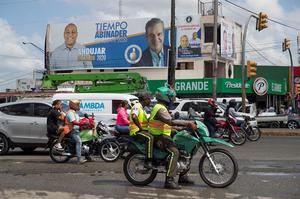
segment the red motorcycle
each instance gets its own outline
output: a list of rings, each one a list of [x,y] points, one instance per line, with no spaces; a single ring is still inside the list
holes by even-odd
[[[237,124],[237,120],[233,117],[229,115],[224,122],[224,120],[218,120],[216,125],[217,129],[216,130],[219,138],[229,139],[233,144],[238,145],[243,145],[246,141],[247,136],[246,135],[245,131],[238,125]]]

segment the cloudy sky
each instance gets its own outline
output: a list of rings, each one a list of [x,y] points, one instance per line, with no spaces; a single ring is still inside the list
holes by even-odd
[[[0,0],[0,90],[7,88],[14,88],[16,79],[23,78],[31,78],[33,75],[33,71],[40,71],[44,69],[43,57],[43,53],[33,46],[29,44],[25,45],[21,42],[31,42],[40,48],[44,48],[44,41],[46,26],[49,23],[59,23],[93,21],[99,21],[109,19],[118,19],[121,12],[121,17],[126,18],[148,17],[159,16],[169,16],[170,12],[170,0],[66,0]],[[298,65],[297,44],[297,35],[300,31],[300,1],[296,0],[228,0],[231,2],[239,5],[256,13],[263,12],[267,13],[269,17],[274,20],[293,27],[289,28],[273,22],[269,22],[269,28],[259,32],[255,31],[255,20],[251,20],[247,37],[247,48],[246,58],[255,60],[258,64],[273,65],[290,65],[288,54],[281,51],[281,44],[284,38],[291,38],[294,65]],[[219,0],[222,4],[222,12],[221,14],[243,25],[251,13],[236,7],[225,0]],[[176,0],[176,15],[197,14],[197,4],[198,0]],[[202,0],[202,2],[207,2],[207,0]]]

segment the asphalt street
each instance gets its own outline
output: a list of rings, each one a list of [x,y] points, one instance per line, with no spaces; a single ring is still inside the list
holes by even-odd
[[[137,187],[130,184],[124,176],[122,169],[123,160],[121,159],[113,163],[107,163],[98,158],[96,162],[88,163],[81,165],[76,165],[75,160],[62,164],[57,164],[51,161],[47,151],[42,149],[31,154],[25,154],[20,151],[14,151],[5,156],[0,156],[0,198],[10,199],[37,198],[77,198],[81,199],[90,198],[221,198],[249,198],[266,199],[273,198],[298,199],[300,195],[300,152],[299,148],[300,142],[300,137],[296,136],[263,136],[258,142],[247,142],[242,146],[227,149],[234,154],[238,161],[239,167],[239,174],[237,179],[231,186],[221,189],[212,188],[205,184],[201,179],[198,172],[198,163],[202,153],[199,153],[193,160],[190,176],[195,181],[195,185],[183,187],[181,190],[167,190],[163,188],[164,178],[164,174],[159,174],[155,181],[148,186],[142,187]]]

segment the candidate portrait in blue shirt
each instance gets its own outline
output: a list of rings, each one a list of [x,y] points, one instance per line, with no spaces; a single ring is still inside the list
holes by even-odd
[[[65,42],[59,46],[51,53],[50,60],[50,69],[54,70],[61,69],[77,69],[92,68],[92,62],[90,61],[80,59],[82,58],[82,57],[80,53],[81,50],[85,48],[84,46],[76,42],[78,34],[76,25],[72,23],[70,23],[65,27],[64,34],[64,38]]]

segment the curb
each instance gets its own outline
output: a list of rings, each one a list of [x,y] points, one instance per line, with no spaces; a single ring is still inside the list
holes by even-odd
[[[300,129],[294,129],[278,128],[273,129],[269,128],[260,128],[261,132],[262,130],[262,135],[269,136],[300,136]]]

